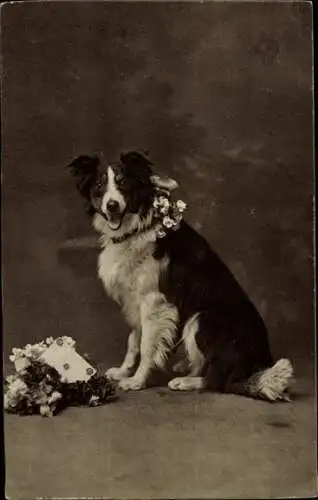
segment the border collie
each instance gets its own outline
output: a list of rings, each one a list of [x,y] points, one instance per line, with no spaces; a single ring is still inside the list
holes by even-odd
[[[100,235],[101,250],[98,261],[98,273],[108,294],[118,302],[131,329],[126,355],[121,366],[109,369],[106,373],[110,379],[119,381],[119,387],[124,390],[137,390],[145,388],[154,367],[165,369],[168,356],[179,343],[183,345],[188,365],[188,374],[171,379],[169,389],[183,391],[207,389],[219,392],[242,394],[271,400],[288,399],[287,391],[292,379],[293,369],[289,359],[281,359],[274,363],[270,350],[266,328],[261,317],[230,271],[210,247],[206,240],[185,222],[180,215],[184,208],[180,200],[175,205],[171,201],[171,193],[179,186],[175,180],[154,174],[151,162],[145,153],[132,151],[120,155],[120,161],[109,164],[100,156],[79,156],[70,165],[78,189],[85,201],[86,210],[92,218],[93,226]],[[176,217],[161,218],[156,207],[161,206],[160,213],[179,206]]]

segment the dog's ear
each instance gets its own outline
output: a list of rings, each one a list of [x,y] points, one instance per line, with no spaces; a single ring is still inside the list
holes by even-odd
[[[149,151],[140,150],[136,151],[129,151],[125,153],[121,153],[120,157],[120,161],[125,165],[140,167],[149,167],[153,164],[149,158]]]
[[[167,176],[152,175],[150,179],[153,185],[160,190],[165,191],[169,193],[173,191],[179,187],[178,182],[173,179]]]
[[[92,183],[96,177],[98,170],[100,162],[98,156],[91,156],[81,155],[75,159],[70,163],[68,167],[69,167],[76,180],[76,185],[79,191],[84,198],[89,198],[89,194]]]

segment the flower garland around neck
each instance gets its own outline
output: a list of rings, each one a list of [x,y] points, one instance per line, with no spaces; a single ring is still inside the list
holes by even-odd
[[[187,207],[186,203],[180,199],[176,200],[171,199],[171,194],[166,191],[159,189],[153,201],[154,216],[157,226],[156,234],[158,238],[163,238],[171,231],[175,231],[179,229],[181,221],[182,221],[184,212]]]

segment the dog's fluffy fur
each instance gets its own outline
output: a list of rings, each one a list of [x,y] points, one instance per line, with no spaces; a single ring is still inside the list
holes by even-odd
[[[120,304],[124,315],[132,330],[128,340],[127,354],[121,366],[107,370],[108,377],[118,381],[123,390],[137,390],[145,387],[153,367],[165,368],[167,358],[177,344],[182,343],[188,360],[188,376],[174,378],[169,383],[170,390],[188,390],[209,388],[215,391],[236,393],[260,397],[270,400],[287,399],[287,391],[294,371],[288,359],[281,359],[274,364],[270,350],[266,328],[262,319],[230,271],[210,247],[205,239],[183,221],[178,230],[169,232],[164,238],[158,240],[153,220],[152,204],[157,188],[172,191],[178,184],[172,179],[154,175],[149,159],[142,153],[134,151],[121,155],[120,162],[108,164],[101,157],[80,156],[71,163],[71,168],[77,182],[77,187],[84,198],[87,212],[92,216],[95,229],[100,233],[101,249],[98,262],[98,273],[108,294]]]

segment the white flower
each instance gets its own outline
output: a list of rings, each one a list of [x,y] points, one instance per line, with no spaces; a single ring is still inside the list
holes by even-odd
[[[10,375],[6,377],[6,381],[8,384],[12,384],[17,378],[17,376],[15,375]]]
[[[171,228],[175,225],[175,221],[169,217],[167,216],[163,218],[163,224],[167,229]]]
[[[9,356],[10,361],[14,362],[15,361],[22,358],[37,359],[37,357],[41,354],[47,349],[47,345],[42,341],[39,343],[32,344],[27,344],[23,349],[17,348],[13,348],[12,351],[12,355]]]
[[[182,200],[177,200],[176,205],[176,206],[180,213],[184,212],[187,206],[185,202]]]
[[[163,196],[162,196],[159,198],[161,206],[164,207],[168,208],[170,205],[169,199]]]
[[[169,205],[167,206],[162,206],[160,209],[160,213],[164,215],[168,214],[169,210]]]
[[[14,396],[21,395],[25,395],[28,391],[28,387],[21,379],[17,378],[9,385],[8,394]]]
[[[22,357],[24,357],[24,353],[22,349],[18,348],[14,348],[12,349],[12,353],[9,357],[9,359],[11,362],[15,362],[18,359]]]
[[[169,209],[170,204],[169,199],[163,196],[160,196],[155,198],[153,204],[154,208],[163,208],[167,210]]]
[[[14,363],[16,372],[19,373],[25,370],[31,363],[25,356],[24,358],[20,358],[16,359]]]
[[[55,402],[59,400],[60,398],[61,400],[62,394],[58,391],[53,391],[49,398],[48,399],[48,404],[54,403]]]
[[[12,352],[15,357],[19,357],[23,356],[23,350],[20,348],[14,348],[13,347]]]
[[[40,412],[41,416],[45,417],[49,417],[53,416],[53,414],[49,406],[50,405],[41,405],[40,408]]]
[[[49,345],[53,344],[54,340],[55,339],[51,336],[52,337],[47,337],[45,341],[47,345]]]
[[[47,345],[43,342],[32,345],[26,352],[26,355],[28,359],[32,360],[36,360],[46,351],[47,347]]]
[[[92,395],[90,398],[90,399],[88,403],[89,406],[97,406],[99,402],[99,397],[95,395]]]
[[[62,339],[64,345],[71,347],[74,347],[75,346],[75,342],[73,338],[68,336],[59,337]]]
[[[32,355],[32,348],[31,344],[27,344],[24,348],[24,355],[27,357],[31,357]]]

